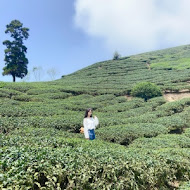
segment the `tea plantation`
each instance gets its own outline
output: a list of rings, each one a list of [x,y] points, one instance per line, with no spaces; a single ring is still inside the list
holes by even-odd
[[[186,98],[172,102],[167,102],[162,96],[146,100],[139,98],[128,98],[134,86],[138,83],[143,81],[152,82],[161,88],[162,92],[177,92],[181,94],[181,90],[190,91],[190,45],[173,48],[126,57],[115,60],[100,62],[51,82],[16,83],[0,82],[0,189],[24,189],[33,190],[72,189],[91,190],[95,189],[142,190],[190,189],[190,98]],[[96,130],[96,139],[92,141],[85,140],[84,135],[79,133],[82,123],[85,110],[90,107],[94,109],[94,113],[99,119],[100,123]]]

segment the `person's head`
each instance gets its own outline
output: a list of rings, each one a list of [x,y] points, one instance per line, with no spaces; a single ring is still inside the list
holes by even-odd
[[[85,114],[84,118],[91,117],[92,117],[92,109],[90,108],[88,108],[85,113]]]

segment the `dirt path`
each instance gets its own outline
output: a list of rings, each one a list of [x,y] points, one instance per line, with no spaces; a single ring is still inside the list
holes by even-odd
[[[183,93],[168,93],[164,94],[164,97],[166,101],[170,102],[180,100],[184,98],[190,98],[190,92],[187,92]]]
[[[166,93],[163,95],[164,99],[168,102],[171,102],[180,100],[184,98],[190,98],[190,92],[186,92],[185,89],[183,93],[183,91],[181,91],[178,93]],[[130,101],[133,97],[128,95],[124,96]]]
[[[151,70],[150,64],[148,63],[146,63],[148,70]]]

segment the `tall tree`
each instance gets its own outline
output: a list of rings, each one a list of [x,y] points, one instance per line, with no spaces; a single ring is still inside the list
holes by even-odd
[[[5,75],[12,75],[13,79],[13,83],[14,81],[15,83],[16,77],[23,79],[22,78],[26,76],[28,72],[27,68],[28,60],[25,55],[27,53],[27,49],[23,42],[23,40],[24,40],[28,39],[29,33],[28,34],[29,29],[22,26],[24,25],[19,21],[17,20],[13,20],[9,25],[6,25],[6,28],[5,33],[10,35],[10,36],[15,39],[12,41],[6,40],[2,43],[8,48],[4,50],[5,54],[5,60],[4,58],[5,64],[6,66],[2,69],[4,70],[2,74]]]

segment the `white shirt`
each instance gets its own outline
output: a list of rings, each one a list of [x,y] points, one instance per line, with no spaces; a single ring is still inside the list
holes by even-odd
[[[96,127],[99,123],[99,121],[97,117],[91,117],[89,118],[84,118],[83,120],[84,132],[85,138],[89,138],[89,135],[88,130],[95,129]]]

